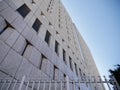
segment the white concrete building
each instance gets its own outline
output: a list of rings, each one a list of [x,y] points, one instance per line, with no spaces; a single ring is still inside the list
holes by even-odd
[[[54,81],[61,80],[65,80],[68,75],[70,81],[75,81],[82,77],[83,76],[99,76],[99,73],[96,66],[89,49],[78,31],[72,21],[70,17],[60,0],[1,0],[0,3],[0,78],[2,79],[9,78],[20,79],[25,75],[26,77],[39,79],[56,80]],[[80,85],[76,86],[76,90],[104,90],[104,88],[101,84],[93,83],[95,84],[85,83]],[[69,90],[73,90],[72,84]]]

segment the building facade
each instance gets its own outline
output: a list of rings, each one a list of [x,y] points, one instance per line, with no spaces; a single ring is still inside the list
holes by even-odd
[[[99,76],[99,73],[96,66],[89,49],[72,21],[69,15],[60,0],[1,0],[0,3],[0,77],[1,79],[6,78],[11,78],[20,79],[25,75],[26,77],[33,78],[42,79],[53,80],[57,81],[58,80],[65,80],[68,76],[70,81],[75,81],[82,77],[83,76]],[[90,85],[89,83],[87,84],[82,84],[82,86],[76,86],[76,90],[104,90],[104,88],[102,84],[97,84],[97,83]],[[71,85],[70,90],[73,90]]]

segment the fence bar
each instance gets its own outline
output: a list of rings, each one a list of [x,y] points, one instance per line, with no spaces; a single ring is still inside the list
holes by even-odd
[[[89,81],[91,89],[92,90],[93,90],[92,83],[92,76],[90,74],[90,80]]]
[[[51,90],[51,80],[49,83],[49,90]]]
[[[60,82],[61,86],[61,90],[62,90],[62,81]]]
[[[49,86],[49,90],[51,90],[51,82],[50,80]]]
[[[55,90],[57,90],[57,84],[55,80]]]
[[[95,87],[97,90],[98,86],[97,84],[99,84],[97,82],[97,78],[94,76]]]
[[[6,89],[7,90],[9,89],[12,82],[12,80],[10,80],[9,82],[8,80],[8,85]]]
[[[117,82],[114,76],[112,76],[113,79],[115,83],[118,90],[120,90],[120,87]]]
[[[67,89],[65,90],[70,90],[69,85],[70,87],[69,82],[69,78],[70,77],[66,76],[66,87]]]
[[[118,90],[117,87],[116,83],[114,81],[113,84],[115,86],[113,86],[115,90]]]
[[[41,89],[40,88],[40,82],[39,80],[37,90]]]
[[[80,80],[78,81],[80,90],[81,90],[81,87]]]
[[[5,84],[7,81],[6,79],[4,83],[4,79],[3,82],[3,83],[0,90],[2,90],[3,89]],[[2,81],[1,82],[2,84]]]
[[[13,86],[12,90],[14,90],[17,83],[17,80],[15,80],[15,82]]]
[[[44,80],[43,90],[45,90],[45,82]]]
[[[111,82],[114,88],[114,90],[117,90],[115,83],[115,82],[111,76]]]
[[[32,90],[34,89],[34,84],[35,84],[33,80],[32,85]]]
[[[28,80],[27,85],[25,90],[29,89],[28,88],[29,82]]]
[[[105,76],[103,76],[107,85],[109,89],[110,90],[111,90],[111,89],[107,80]]]
[[[74,89],[75,90],[76,85],[75,87],[75,81],[73,81],[73,85]]]
[[[23,76],[21,82],[18,90],[22,90],[22,87],[24,83],[25,77],[26,76]]]

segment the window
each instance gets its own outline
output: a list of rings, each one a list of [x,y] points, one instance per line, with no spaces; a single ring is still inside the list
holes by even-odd
[[[69,57],[69,61],[71,70],[73,71],[72,65],[72,61],[71,57]]]
[[[78,77],[77,67],[76,63],[74,63],[75,67],[76,74]]]
[[[58,24],[59,29],[60,28],[60,24]]]
[[[39,29],[42,23],[40,22],[38,18],[37,18],[32,26],[35,31],[38,32]]]
[[[78,56],[76,59],[78,60]]]
[[[41,12],[41,16],[44,18],[46,18],[46,17],[42,11]]]
[[[86,78],[85,73],[83,73],[83,79],[85,82]]]
[[[66,40],[62,39],[62,43],[63,42]]]
[[[27,48],[28,47],[33,45],[27,40],[26,39],[26,44],[23,50],[21,55],[23,56]]]
[[[47,13],[49,10],[49,8],[47,8]]]
[[[64,81],[66,82],[66,74],[62,75],[64,76]],[[65,83],[64,82],[63,87],[66,88],[66,83]]]
[[[64,81],[66,81],[66,75],[64,73]]]
[[[51,34],[47,31],[46,33],[45,40],[49,45],[49,43]]]
[[[64,49],[63,50],[63,60],[65,63],[66,65],[66,53]]]
[[[49,25],[52,26],[51,22],[49,22]]]
[[[58,55],[58,45],[59,45],[57,41],[55,41],[55,51]]]
[[[82,73],[80,67],[79,69],[80,77],[82,77]]]
[[[30,10],[26,4],[23,4],[22,6],[17,9],[17,10],[24,19],[30,11]]]
[[[68,44],[67,48],[69,49],[70,47]]]
[[[59,79],[57,78],[58,76],[58,69],[54,64],[53,76],[53,80]]]
[[[58,30],[57,32],[56,30],[56,34],[59,34]]]
[[[76,53],[72,52],[73,55]]]
[[[39,68],[41,71],[43,60],[47,58],[42,54],[41,55],[41,59]]]
[[[49,22],[49,25],[52,29],[53,27],[53,26],[51,22]]]

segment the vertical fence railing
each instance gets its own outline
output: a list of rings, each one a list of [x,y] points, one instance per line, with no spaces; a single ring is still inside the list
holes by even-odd
[[[114,85],[116,89],[116,90],[120,90],[120,87],[118,83],[117,82],[117,81],[113,75],[112,78],[114,82],[112,82],[116,85]]]
[[[95,84],[106,84],[109,90],[113,90],[110,85],[111,83],[113,86],[114,90],[120,90],[120,86],[119,85],[114,77],[112,77],[112,80],[107,80],[105,76],[104,75],[104,80],[101,79],[101,77],[98,77],[98,79],[92,78],[90,77],[86,78],[88,77],[84,77],[84,79],[81,79],[77,81],[70,81],[68,76],[66,76],[66,81],[54,81],[48,80],[50,81],[46,80],[48,81],[44,80],[30,80],[32,79],[28,80],[28,79],[26,80],[27,77],[23,76],[24,77],[20,80],[16,80],[10,79],[12,80],[8,79],[10,80],[6,79],[6,80],[4,79],[0,80],[0,90],[79,90],[80,87],[80,90],[85,90],[80,86],[84,84],[85,85],[89,84],[88,85],[88,86],[93,84],[97,85]],[[91,87],[91,90],[94,90],[94,87]]]
[[[107,85],[109,90],[111,90],[111,88],[108,81],[107,80],[105,76],[103,76]]]
[[[22,90],[22,86],[23,86],[25,80],[25,76],[23,76],[21,82],[18,90]]]
[[[69,79],[68,75],[67,77],[66,75],[66,87],[67,89],[65,90],[70,90]]]

